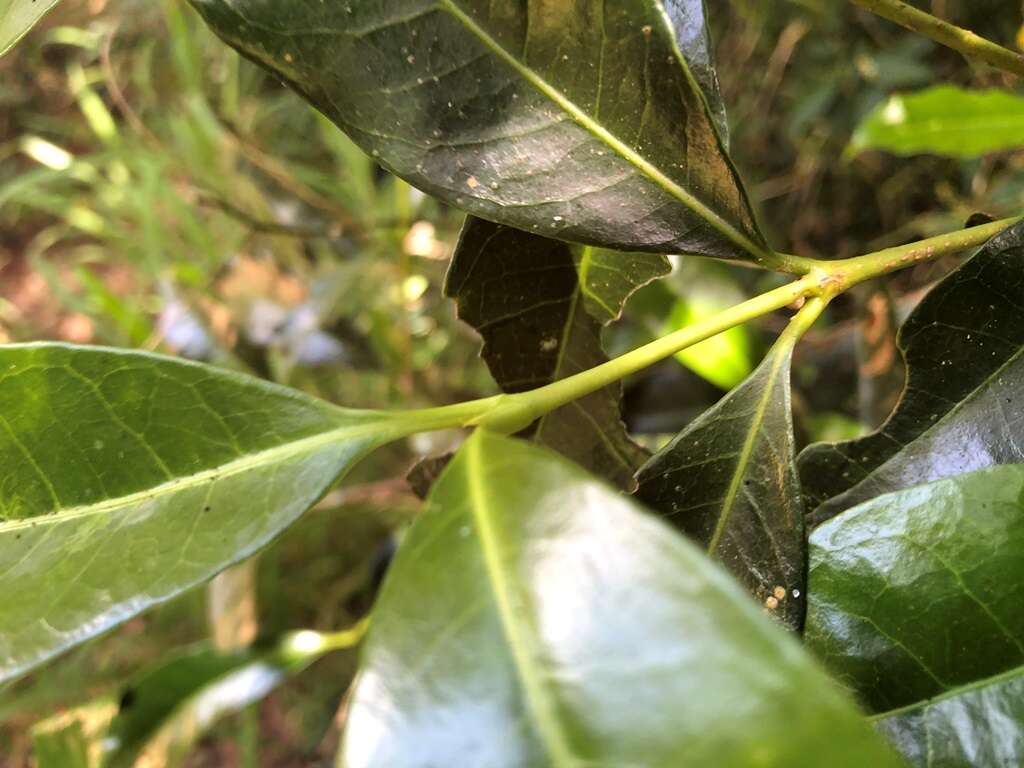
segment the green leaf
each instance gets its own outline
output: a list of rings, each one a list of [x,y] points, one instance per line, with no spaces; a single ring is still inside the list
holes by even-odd
[[[705,33],[703,0],[675,0],[670,14],[660,0],[584,1],[568,3],[529,3],[482,0],[327,0],[295,6],[256,0],[191,0],[208,23],[227,42],[289,83],[392,171],[426,191],[483,218],[562,239],[624,250],[700,253],[723,258],[761,259],[770,257],[735,170],[714,125],[708,102],[678,42],[686,40],[686,52],[702,51]],[[710,61],[696,66],[709,75]]]
[[[795,324],[779,341],[752,375],[712,408],[699,417],[648,462],[638,473],[638,499],[663,515],[703,547],[710,557],[722,563],[767,610],[795,629],[802,625],[806,593],[804,515],[796,469],[790,390],[791,355],[800,331]]]
[[[117,712],[117,703],[109,699],[100,699],[81,706],[66,710],[34,725],[31,732],[35,768],[99,768],[102,758],[102,737]]]
[[[480,332],[484,340],[482,355],[503,392],[518,392],[533,389],[608,361],[601,345],[601,328],[619,317],[626,301],[635,290],[670,271],[667,259],[661,255],[611,252],[587,246],[576,248],[555,240],[469,217],[464,229],[446,281],[445,294],[457,301],[459,317]],[[648,455],[630,440],[620,416],[621,384],[613,384],[542,417],[531,430],[532,437],[623,488],[633,488],[635,471]]]
[[[729,129],[724,101],[721,94],[712,45],[706,0],[664,0],[663,5],[676,32],[676,40],[687,64],[708,103],[713,121],[724,146],[728,149],[729,139]]]
[[[908,382],[896,410],[878,431],[854,441],[810,446],[800,457],[800,471],[813,522],[820,522],[877,495],[992,465],[1024,462],[1024,444],[1018,439],[1024,414],[1024,324],[1020,321],[1024,297],[1024,223],[1019,223],[991,240],[970,260],[931,291],[901,328],[898,342],[907,364]]]
[[[44,344],[0,347],[0,555],[0,681],[15,677],[65,650],[209,578],[227,566],[254,553],[317,501],[341,475],[371,449],[414,430],[413,422],[400,416],[341,409],[286,389],[208,367],[142,353]]]
[[[46,731],[33,731],[33,749],[36,768],[94,768],[95,763],[90,760],[89,743],[82,731],[81,723],[73,722],[64,727]]]
[[[134,764],[179,765],[195,743],[217,720],[235,713],[260,700],[288,678],[298,674],[326,653],[354,646],[363,635],[362,625],[350,630],[327,634],[304,630],[287,634],[271,643],[261,643],[258,647],[227,653],[218,652],[205,644],[198,645],[142,672],[121,691],[118,702],[107,698],[64,712],[36,725],[32,730],[35,760],[40,768],[128,768]]]
[[[272,646],[224,654],[205,646],[196,648],[145,672],[125,689],[121,697],[120,710],[103,741],[106,753],[103,768],[130,768],[143,751],[155,744],[161,753],[183,758],[196,740],[220,718],[238,712],[263,698],[289,677],[296,675],[326,653],[340,647],[336,637],[306,630],[288,634]]]
[[[916,768],[958,768],[962,766],[1015,766],[1024,764],[1024,665],[996,677],[958,688],[929,701],[888,714],[876,720],[876,729]]]
[[[374,611],[337,764],[349,768],[475,765],[577,767],[597,765],[644,767],[894,766],[899,764],[849,703],[786,634],[768,622],[728,578],[682,538],[565,459],[531,444],[478,431],[463,447],[432,491],[429,507],[407,533]]]
[[[950,85],[938,85],[909,95],[894,95],[867,115],[856,129],[848,149],[854,153],[868,149],[882,149],[899,155],[934,154],[963,158],[973,158],[988,153],[1024,147],[1024,97],[999,89],[972,91]]]
[[[1024,465],[991,468],[879,497],[823,524],[810,536],[810,574],[806,642],[825,662],[832,672],[876,712],[914,704],[1024,664],[1024,613],[1021,609],[1020,575],[1024,572]]]
[[[6,53],[49,11],[57,4],[60,0],[0,0],[0,56]]]

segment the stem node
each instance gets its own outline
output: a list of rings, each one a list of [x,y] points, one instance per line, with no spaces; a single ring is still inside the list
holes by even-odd
[[[846,272],[840,268],[827,266],[828,261],[814,267],[808,275],[810,282],[809,295],[821,299],[827,303],[847,288],[848,276]]]
[[[468,422],[467,426],[478,427],[502,434],[514,434],[523,430],[543,415],[533,404],[530,399],[519,394],[507,394],[499,396],[491,409]]]
[[[456,427],[479,427],[505,434],[514,434],[554,410],[622,379],[674,354],[742,323],[787,307],[800,311],[808,326],[835,296],[866,280],[905,268],[909,265],[981,246],[1008,227],[1021,221],[1021,216],[989,223],[918,242],[852,258],[830,261],[787,256],[788,266],[801,274],[801,278],[741,303],[705,320],[670,334],[603,364],[531,391],[493,396],[480,400],[405,414],[405,420],[412,420],[420,432]]]

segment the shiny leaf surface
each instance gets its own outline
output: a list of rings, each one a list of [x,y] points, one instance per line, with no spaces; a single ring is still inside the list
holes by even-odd
[[[767,610],[795,629],[803,623],[806,553],[802,505],[796,467],[790,393],[790,367],[796,334],[787,333],[749,378],[692,423],[655,456],[638,472],[638,499],[659,512],[705,548],[710,557],[722,563]]]
[[[663,5],[675,29],[677,42],[687,64],[708,103],[715,126],[726,147],[729,143],[729,129],[724,101],[721,94],[712,45],[706,0],[663,0]]]
[[[995,237],[975,256],[931,291],[901,328],[898,342],[907,362],[908,382],[895,412],[877,432],[854,441],[811,446],[800,456],[800,471],[813,522],[821,522],[861,502],[881,494],[984,467],[1024,461],[1024,443],[1018,437],[1024,424],[1024,328],[1021,312],[1024,299],[1024,222]]]
[[[666,257],[652,254],[611,252],[589,246],[573,247],[561,242],[471,217],[465,227],[447,279],[446,294],[457,301],[459,317],[480,332],[484,340],[483,355],[494,378],[506,393],[533,389],[608,361],[601,345],[601,327],[619,317],[626,301],[636,289],[670,272]],[[620,413],[621,384],[612,385],[546,415],[532,429],[532,437],[623,488],[633,487],[635,471],[648,456],[628,438]]]
[[[254,553],[316,501],[344,471],[373,448],[409,431],[395,416],[341,409],[288,390],[217,369],[147,354],[44,344],[0,347],[0,563],[0,680],[8,679],[213,576],[223,568]]]
[[[344,768],[431,766],[629,766],[633,768],[689,766],[696,768],[899,765],[856,711],[785,633],[765,620],[731,580],[684,539],[579,468],[543,448],[480,431],[468,440],[432,491],[429,508],[406,535],[373,614],[338,762]]]
[[[58,4],[59,0],[0,0],[0,56],[8,51],[49,11]]]
[[[1024,764],[1024,667],[1019,667],[1002,675],[953,690],[934,699],[884,716],[876,720],[876,729],[916,768],[960,768],[964,766],[1015,766]]]
[[[563,239],[624,250],[701,253],[726,258],[760,259],[768,251],[713,121],[711,108],[680,47],[700,60],[696,70],[707,84],[713,76],[708,59],[703,0],[675,0],[669,13],[659,0],[574,0],[565,3],[474,0],[330,0],[284,5],[266,0],[191,0],[220,37],[289,83],[392,171],[426,191],[483,218]]]
[[[1024,465],[992,468],[879,497],[829,521],[815,530],[810,538],[809,605],[805,640],[838,678],[850,686],[877,712],[918,702],[1024,664],[1024,585]]]
[[[848,150],[855,152],[867,149],[881,149],[901,155],[934,154],[963,158],[974,158],[987,153],[1024,147],[1024,97],[1001,90],[973,91],[950,85],[940,85],[912,94],[894,95],[868,115],[856,129]]]

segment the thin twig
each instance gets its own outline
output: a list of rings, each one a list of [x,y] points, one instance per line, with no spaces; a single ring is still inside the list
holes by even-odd
[[[336,202],[314,190],[298,179],[282,164],[262,151],[257,142],[249,138],[235,125],[228,121],[224,122],[226,129],[224,137],[250,163],[274,181],[283,189],[310,206],[326,213],[343,227],[346,233],[362,240],[367,235],[345,208],[339,206]]]
[[[286,236],[301,239],[331,239],[338,236],[338,232],[332,232],[321,227],[295,225],[291,225],[257,218],[230,202],[206,192],[200,192],[197,201],[200,205],[218,210],[244,224],[252,231],[260,234]]]
[[[159,148],[163,147],[162,142],[145,124],[133,108],[127,99],[116,75],[112,62],[111,54],[113,42],[118,31],[118,26],[115,26],[105,38],[100,53],[101,64],[104,71],[109,96],[131,127],[147,141]]]
[[[899,0],[850,0],[854,4],[938,42],[971,58],[977,59],[1004,71],[1024,78],[1024,56],[1001,46],[972,32],[949,23]]]

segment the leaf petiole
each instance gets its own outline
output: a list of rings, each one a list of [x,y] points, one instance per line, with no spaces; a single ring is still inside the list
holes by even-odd
[[[725,310],[714,316],[674,332],[599,366],[532,391],[508,395],[495,408],[473,422],[471,426],[482,426],[498,432],[514,432],[524,428],[536,419],[555,409],[640,371],[687,348],[743,323],[798,302],[818,292],[821,276],[816,272]]]

